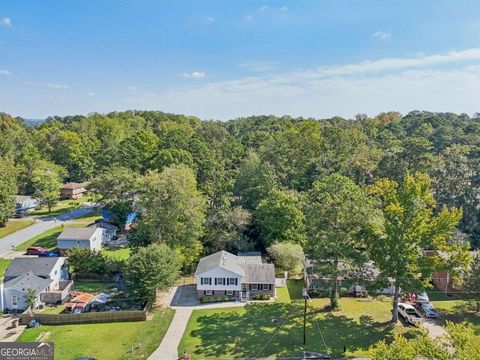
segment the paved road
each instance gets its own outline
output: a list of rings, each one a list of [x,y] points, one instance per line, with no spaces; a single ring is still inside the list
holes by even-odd
[[[93,206],[86,206],[61,215],[56,218],[42,219],[37,219],[36,223],[0,239],[0,258],[9,258],[16,253],[12,251],[12,247],[15,247],[32,238],[44,232],[62,224],[67,221],[87,215],[93,212],[94,208]]]

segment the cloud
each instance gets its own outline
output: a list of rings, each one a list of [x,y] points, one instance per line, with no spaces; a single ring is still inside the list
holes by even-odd
[[[47,82],[46,84],[45,82],[45,86],[52,88],[60,89],[64,89],[68,88],[68,85],[64,84],[59,84]]]
[[[0,25],[2,26],[6,26],[8,27],[12,25],[12,22],[10,18],[6,17],[5,17],[1,19],[0,20]]]
[[[382,40],[385,40],[391,37],[391,33],[386,32],[382,31],[378,31],[373,33],[372,32],[371,36]]]
[[[259,76],[241,77],[233,80],[212,82],[188,88],[175,88],[165,92],[131,99],[130,107],[161,108],[166,111],[193,114],[205,118],[221,119],[225,120],[251,114],[264,114],[323,117],[338,115],[350,118],[360,111],[373,115],[383,111],[397,110],[405,113],[415,109],[424,109],[433,111],[478,112],[478,93],[480,93],[480,49],[469,50],[406,58],[389,58],[343,65],[323,66],[313,69],[291,71]]]
[[[205,72],[195,71],[194,72],[188,73],[183,73],[182,76],[186,78],[202,78],[206,76],[206,74]]]
[[[277,64],[275,63],[276,62],[255,60],[256,61],[248,61],[237,64],[237,67],[246,69],[253,72],[267,72],[275,70],[278,68]]]
[[[10,75],[12,74],[8,71],[3,69],[0,69],[0,75]]]
[[[253,15],[251,14],[246,16],[243,18],[247,21],[251,21],[253,19]]]
[[[214,22],[215,19],[212,17],[208,17],[207,20],[207,22],[211,23]]]
[[[279,11],[282,12],[287,12],[288,11],[288,7],[286,6],[284,6],[280,8]]]
[[[131,91],[136,91],[137,89],[137,87],[132,85],[130,87],[129,85],[127,89]]]
[[[88,92],[87,95],[91,97],[92,97],[96,94],[93,92]]]

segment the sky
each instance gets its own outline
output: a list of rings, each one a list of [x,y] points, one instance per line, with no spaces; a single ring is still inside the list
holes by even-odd
[[[325,118],[333,116],[352,118],[359,112],[373,116],[383,111],[398,111],[404,114],[412,110],[422,110],[473,114],[480,111],[480,0],[313,0],[273,1],[225,0],[221,1],[183,0],[162,1],[156,0],[56,0],[0,0],[0,111],[27,118],[39,119],[54,115],[70,115],[138,109],[181,113],[207,119],[227,120],[243,116],[266,114]]]

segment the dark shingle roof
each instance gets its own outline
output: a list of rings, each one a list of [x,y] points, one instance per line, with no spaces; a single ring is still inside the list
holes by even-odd
[[[44,278],[49,277],[50,272],[57,262],[65,259],[60,257],[38,257],[36,258],[14,258],[12,262],[7,269],[5,276],[5,281],[8,281],[16,277],[18,277],[29,272],[31,272],[37,276],[44,277]]]
[[[244,270],[244,277],[242,278],[242,282],[249,283],[260,283],[275,284],[275,269],[273,264],[261,263],[262,264],[254,263],[249,263],[245,264],[239,264]]]
[[[4,283],[4,289],[11,288],[26,292],[30,289],[34,289],[37,295],[48,287],[53,281],[52,279],[47,279],[37,276],[30,271],[26,273],[11,280]]]

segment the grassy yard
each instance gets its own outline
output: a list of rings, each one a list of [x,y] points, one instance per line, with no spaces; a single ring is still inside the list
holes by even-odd
[[[223,357],[250,357],[257,354],[261,357],[276,356],[301,356],[303,345],[303,303],[296,301],[290,303],[277,301],[269,304],[251,304],[243,308],[232,308],[195,310],[191,316],[178,350],[182,352],[186,349],[195,357],[213,359]],[[347,345],[347,356],[368,356],[368,348],[380,340],[391,338],[394,333],[407,331],[402,325],[393,326],[388,323],[391,317],[391,301],[370,301],[348,298],[340,299],[341,311],[331,313],[323,309],[328,303],[328,299],[316,299],[311,302],[307,318],[307,349],[325,353],[325,349],[319,331],[320,327],[331,355],[342,355],[343,345]],[[278,325],[286,320],[285,324],[265,349],[258,354],[260,351],[277,329]],[[286,295],[282,291],[279,298],[286,301]]]
[[[63,200],[59,201],[56,205],[52,207],[50,214],[47,207],[42,207],[37,210],[31,212],[29,215],[36,216],[54,217],[73,210],[80,207],[83,202],[79,198],[79,200],[66,199],[68,200]]]
[[[0,227],[0,238],[2,238],[10,234],[32,225],[35,222],[32,220],[12,220],[8,221],[5,227]]]
[[[4,259],[0,258],[0,282],[3,282],[3,278],[6,270],[10,264],[12,260],[8,259]]]
[[[117,249],[106,249],[102,250],[102,254],[112,259],[119,260],[127,260],[130,256],[130,249],[128,248],[121,248]]]
[[[57,238],[63,230],[63,226],[58,226],[43,233],[38,235],[16,247],[16,251],[26,251],[28,247],[34,245],[38,245],[50,249],[56,248],[57,241],[56,243]]]
[[[83,280],[79,280],[74,282],[74,286],[75,290],[82,292],[87,292],[95,295],[103,292],[107,292],[108,293],[114,286],[115,288],[115,282],[89,281]]]
[[[55,358],[63,360],[75,359],[88,356],[100,359],[117,359],[146,358],[156,349],[163,338],[173,318],[174,310],[169,309],[165,310],[156,310],[152,320],[140,322],[123,322],[100,324],[67,325],[51,326],[44,325],[37,329],[26,329],[17,341],[23,342],[38,341],[50,341],[55,343]],[[133,345],[134,353],[130,353]],[[137,348],[140,342],[141,348]]]

